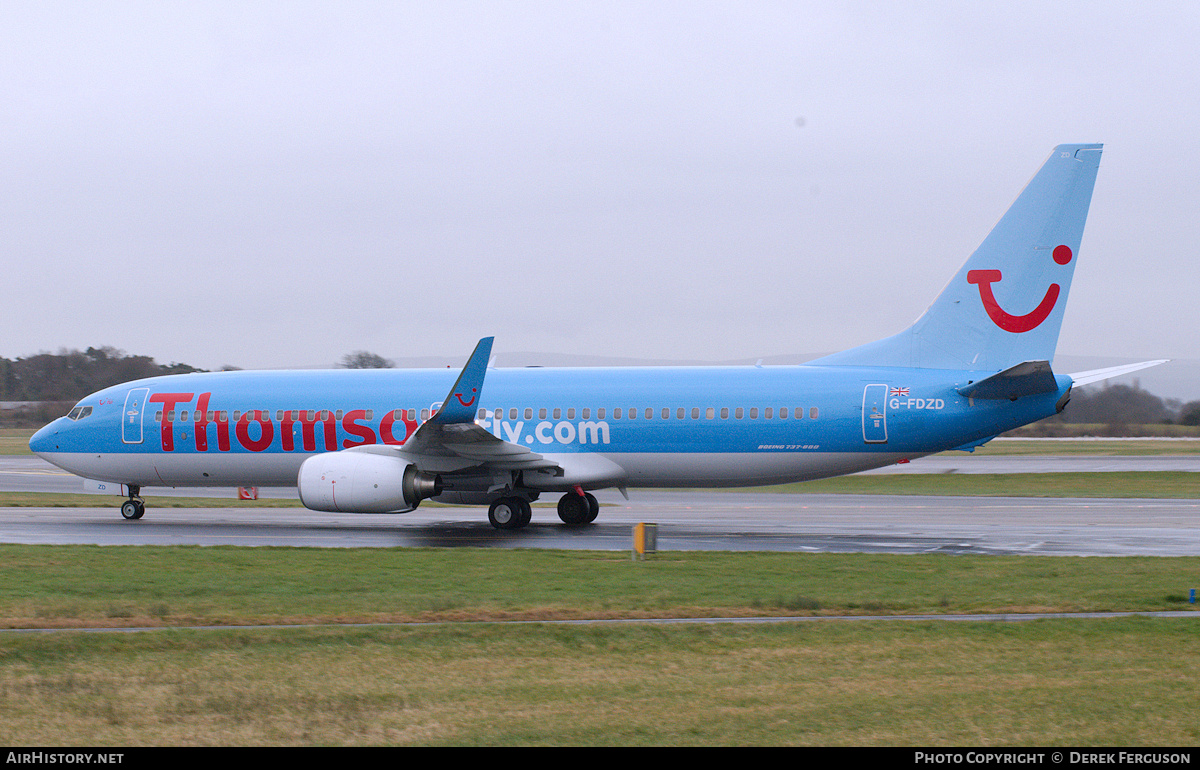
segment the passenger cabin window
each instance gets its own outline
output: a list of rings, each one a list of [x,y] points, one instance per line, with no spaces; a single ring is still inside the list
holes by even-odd
[[[809,415],[810,419],[817,419],[818,415],[818,407],[811,407],[809,411]]]

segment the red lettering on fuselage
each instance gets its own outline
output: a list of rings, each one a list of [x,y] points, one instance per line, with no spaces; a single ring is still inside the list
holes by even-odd
[[[311,452],[316,451],[315,426],[319,422],[324,424],[324,450],[329,451],[337,450],[336,429],[336,424],[333,413],[328,410],[300,411],[299,417],[302,429],[302,438],[304,451]]]
[[[281,448],[285,451],[294,451],[294,427],[297,420],[292,416],[296,413],[292,410],[284,410],[282,416],[280,423],[280,430]]]
[[[417,423],[415,419],[410,419],[408,410],[389,410],[381,420],[379,432],[382,443],[393,445],[402,445],[417,428]],[[402,438],[397,439],[394,434],[393,428],[396,421],[396,411],[401,411],[401,420],[406,430]]]
[[[419,423],[409,415],[414,414],[412,410],[387,410],[375,429],[370,410],[360,409],[348,410],[340,420],[340,426],[345,436],[338,446],[339,419],[332,410],[281,410],[273,416],[266,410],[251,410],[233,413],[234,434],[239,446],[251,452],[265,452],[274,444],[276,428],[279,432],[279,449],[285,452],[297,451],[316,452],[318,427],[320,423],[324,452],[378,443],[401,445],[415,432]],[[224,410],[210,410],[211,391],[198,395],[194,411],[186,422],[194,424],[195,452],[210,452],[209,427],[215,425],[217,452],[231,451],[230,414]],[[150,396],[148,402],[162,405],[158,418],[160,422],[160,442],[164,452],[175,452],[174,436],[175,410],[181,409],[181,417],[189,417],[182,413],[196,394],[190,393],[158,393]],[[296,432],[300,433],[301,447],[296,446]],[[403,426],[403,432],[397,430],[397,423]]]
[[[260,452],[270,447],[274,437],[274,431],[273,424],[266,412],[261,410],[251,410],[242,414],[236,426],[236,433],[239,443],[245,448],[251,451]],[[259,424],[258,439],[250,438],[250,425],[252,421]]]
[[[368,419],[366,410],[359,409],[346,412],[342,424],[344,431],[362,440],[356,441],[349,439],[342,440],[342,448],[378,443],[374,432],[369,426],[361,425],[356,421]]]
[[[161,437],[162,451],[167,452],[174,451],[173,430],[174,410],[178,404],[189,403],[193,397],[194,393],[159,393],[149,396],[148,403],[161,403],[163,407],[163,414],[161,428]]]
[[[194,429],[196,451],[200,452],[204,452],[208,451],[207,435],[207,426],[209,422],[207,418],[207,409],[209,400],[211,393],[201,393],[198,398],[196,407],[195,430]]]

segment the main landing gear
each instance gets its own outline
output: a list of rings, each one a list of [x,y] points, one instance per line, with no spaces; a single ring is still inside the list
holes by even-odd
[[[595,520],[599,512],[599,503],[591,493],[585,493],[580,489],[564,495],[557,504],[558,515],[563,522],[569,525],[578,525],[589,524]]]
[[[140,487],[136,485],[129,485],[129,499],[122,504],[120,508],[121,514],[126,520],[134,520],[142,518],[145,511],[145,502],[138,496],[140,492]]]
[[[498,499],[492,502],[489,509],[488,518],[494,528],[504,530],[514,530],[523,528],[530,523],[532,513],[530,501],[525,497],[511,496]],[[599,512],[599,503],[592,494],[578,490],[565,494],[559,501],[557,507],[559,517],[566,524],[575,526],[589,524],[595,520]]]
[[[512,496],[498,499],[491,503],[488,516],[490,522],[495,529],[508,530],[521,529],[530,522],[532,514],[531,504],[529,500],[523,497]]]

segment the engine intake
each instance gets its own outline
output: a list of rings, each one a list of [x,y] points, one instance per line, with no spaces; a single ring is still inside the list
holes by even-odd
[[[316,455],[305,460],[299,471],[297,484],[301,502],[311,510],[354,513],[399,513],[414,510],[423,499],[436,496],[442,492],[441,479],[436,475],[421,471],[414,465],[396,457],[365,452],[345,451]]]

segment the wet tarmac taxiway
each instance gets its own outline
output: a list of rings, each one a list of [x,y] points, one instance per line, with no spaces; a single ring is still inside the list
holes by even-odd
[[[1171,556],[1200,554],[1200,500],[942,497],[632,490],[628,502],[612,489],[598,492],[603,510],[594,525],[570,528],[559,521],[551,498],[536,505],[531,526],[516,532],[497,531],[488,524],[485,508],[426,505],[411,513],[394,515],[329,514],[302,509],[238,507],[234,490],[146,489],[147,511],[143,520],[125,521],[118,512],[119,498],[96,496],[96,508],[0,508],[0,542],[25,543],[256,545],[331,547],[479,547],[630,550],[634,523],[656,523],[659,550],[753,550],[757,551]],[[81,480],[34,457],[0,457],[0,491],[80,492]],[[156,496],[195,495],[230,497],[229,506],[209,509],[155,507]],[[1120,468],[1125,460],[1148,470],[1146,461],[1159,460],[1153,469],[1183,469],[1198,462],[1190,458],[1092,458],[1091,467]],[[261,496],[295,497],[295,489],[263,489]],[[1021,466],[1030,458],[996,458],[1002,465]],[[962,462],[955,458],[922,460],[933,473],[939,462]],[[1071,469],[1087,468],[1070,457]]]
[[[519,532],[496,531],[488,523],[483,509],[427,506],[405,515],[329,514],[298,508],[155,509],[152,497],[143,520],[123,520],[115,508],[0,508],[0,543],[161,544],[339,547],[477,547],[630,550],[634,523],[656,523],[658,550],[728,550],[751,551],[1174,556],[1200,554],[1200,500],[1148,500],[987,498],[646,491],[633,493],[631,501],[604,496],[599,520],[586,527],[569,527],[559,522],[553,506],[536,506],[532,524]]]

